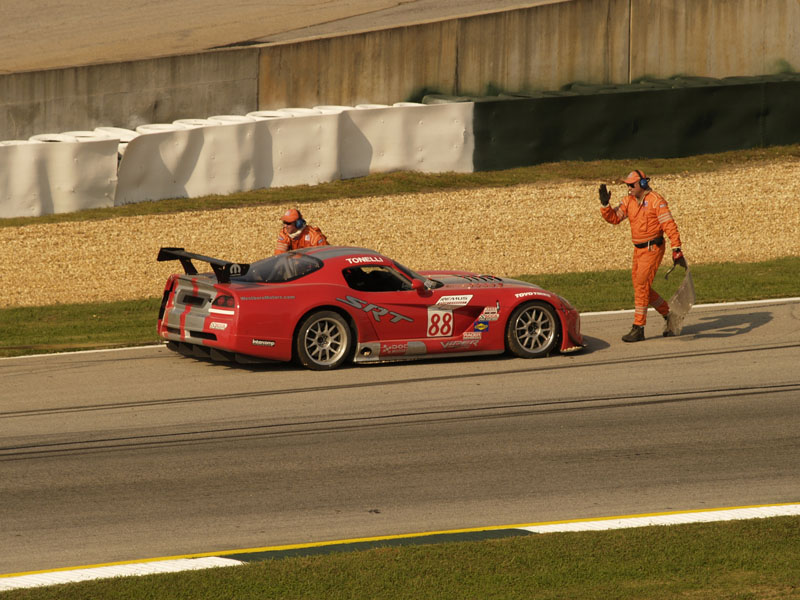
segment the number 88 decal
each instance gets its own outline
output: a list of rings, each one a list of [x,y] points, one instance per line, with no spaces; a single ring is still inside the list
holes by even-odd
[[[452,310],[430,307],[428,311],[427,337],[448,337],[453,335],[454,326],[453,325],[453,317]]]

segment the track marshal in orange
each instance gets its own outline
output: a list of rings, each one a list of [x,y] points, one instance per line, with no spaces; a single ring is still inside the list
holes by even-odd
[[[680,235],[666,200],[650,187],[650,180],[642,170],[633,170],[622,180],[627,186],[627,194],[617,207],[610,206],[611,193],[605,184],[599,186],[602,217],[609,223],[616,225],[627,219],[630,224],[633,247],[632,279],[634,291],[634,321],[630,332],[621,337],[624,342],[637,342],[645,339],[644,332],[648,307],[652,306],[665,320],[663,335],[668,336],[675,334],[671,325],[669,304],[651,286],[665,252],[665,237],[670,240],[673,262],[686,268],[686,262],[682,252]]]

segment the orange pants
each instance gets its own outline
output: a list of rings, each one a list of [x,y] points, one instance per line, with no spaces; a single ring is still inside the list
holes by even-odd
[[[635,325],[645,325],[648,306],[653,306],[661,315],[665,315],[670,311],[667,302],[659,294],[652,290],[652,284],[665,252],[665,243],[660,245],[647,248],[634,248],[632,272],[632,278],[634,290],[635,315],[634,320]]]

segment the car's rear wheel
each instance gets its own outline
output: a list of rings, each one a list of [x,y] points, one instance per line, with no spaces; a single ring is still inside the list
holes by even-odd
[[[313,370],[328,370],[337,368],[343,364],[348,358],[353,341],[353,336],[346,320],[339,314],[333,311],[318,311],[307,316],[300,324],[295,340],[295,348],[298,361],[304,366]]]
[[[549,355],[556,347],[559,340],[559,321],[553,308],[548,304],[540,302],[530,302],[517,307],[512,313],[508,321],[506,331],[506,340],[508,348],[514,355],[524,358],[535,358]]]

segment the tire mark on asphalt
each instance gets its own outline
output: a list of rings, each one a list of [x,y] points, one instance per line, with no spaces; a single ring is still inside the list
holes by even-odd
[[[570,412],[579,412],[703,401],[721,397],[726,399],[771,394],[800,393],[800,383],[765,386],[714,388],[679,392],[606,396],[509,404],[500,404],[469,408],[408,412],[361,417],[349,417],[276,424],[272,423],[190,431],[90,439],[27,445],[0,447],[0,462],[134,448],[148,448],[212,442],[224,440],[334,433],[376,427],[416,425],[490,418],[504,418]]]
[[[483,371],[474,373],[398,379],[306,387],[298,387],[220,394],[166,398],[154,400],[141,400],[101,404],[97,404],[0,412],[0,419],[87,412],[122,410],[133,408],[152,407],[192,403],[211,402],[267,397],[276,395],[315,394],[329,391],[418,384],[456,380],[476,379],[528,373],[554,372],[567,369],[589,369],[619,364],[617,358],[589,363],[571,362],[567,364],[504,370]],[[637,357],[638,363],[659,361],[680,360],[710,356],[721,356],[753,352],[793,349],[800,348],[800,342],[774,345],[753,346],[696,352],[681,352]],[[386,367],[390,368],[395,365],[368,365],[349,368],[365,369]]]

